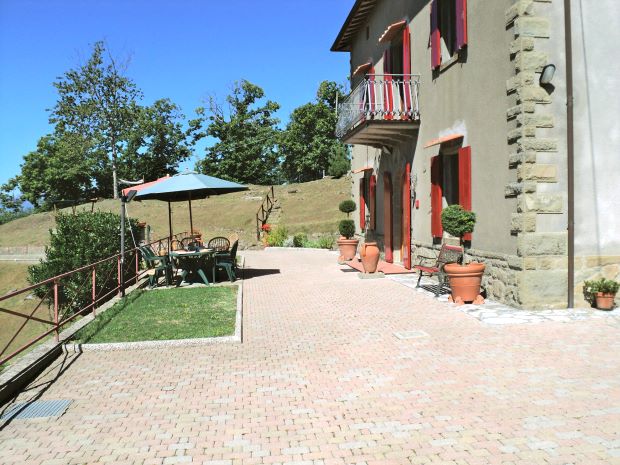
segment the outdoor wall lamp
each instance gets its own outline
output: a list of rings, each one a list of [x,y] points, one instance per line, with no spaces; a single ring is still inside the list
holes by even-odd
[[[550,84],[554,76],[556,70],[556,66],[553,64],[549,64],[545,66],[544,66],[541,73],[539,80],[540,85],[546,85]]]

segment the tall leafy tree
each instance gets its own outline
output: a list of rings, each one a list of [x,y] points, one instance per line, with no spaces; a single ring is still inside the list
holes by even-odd
[[[190,122],[195,141],[205,137],[212,137],[218,141],[206,149],[206,157],[197,163],[196,169],[202,173],[231,180],[236,182],[262,184],[272,183],[276,180],[279,164],[277,151],[278,119],[273,115],[279,108],[279,104],[270,100],[264,101],[265,93],[260,87],[245,80],[234,84],[232,92],[226,99],[226,110],[211,97],[208,109],[197,108],[199,119]],[[206,122],[206,129],[201,129]]]
[[[34,208],[43,209],[50,208],[53,204],[68,200],[84,200],[94,194],[92,157],[95,152],[89,140],[85,139],[78,134],[72,133],[44,136],[38,141],[36,150],[27,154],[21,167],[21,173],[10,180],[2,189],[6,191],[18,186],[21,193],[21,201],[26,200],[33,204]]]
[[[283,158],[283,172],[290,181],[307,181],[321,178],[325,171],[337,175],[341,175],[348,170],[347,165],[348,159],[344,145],[335,137],[336,119],[336,101],[344,99],[344,88],[332,81],[323,81],[318,88],[315,101],[301,106],[294,110],[285,130],[282,134],[280,147]]]
[[[150,106],[139,108],[134,122],[134,126],[128,136],[127,144],[120,161],[119,171],[124,178],[153,180],[166,174],[172,174],[177,172],[179,163],[189,158],[191,151],[188,133],[183,128],[184,116],[178,106],[168,99],[161,99],[156,101]]]
[[[86,63],[68,71],[54,83],[58,93],[58,100],[55,106],[51,109],[50,122],[56,126],[56,132],[76,133],[95,142],[109,158],[112,179],[110,184],[115,199],[118,195],[118,179],[117,175],[119,153],[126,144],[128,138],[127,129],[133,127],[137,109],[137,102],[143,95],[132,80],[123,74],[126,66],[115,59],[106,49],[102,41],[94,43],[92,54]],[[99,160],[100,169],[107,169],[107,160]]]

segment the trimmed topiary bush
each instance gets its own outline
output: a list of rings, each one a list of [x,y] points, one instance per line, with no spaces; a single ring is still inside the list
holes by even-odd
[[[473,212],[465,210],[459,205],[451,205],[442,210],[441,218],[443,229],[451,235],[457,237],[462,240],[462,239],[465,234],[473,232],[476,220],[476,216]]]
[[[339,205],[339,210],[342,212],[347,214],[347,217],[349,217],[351,212],[355,211],[356,209],[356,205],[354,201],[352,200],[343,200]]]
[[[340,221],[339,226],[339,233],[347,239],[351,239],[354,236],[355,232],[355,224],[353,220],[347,219],[345,219]]]

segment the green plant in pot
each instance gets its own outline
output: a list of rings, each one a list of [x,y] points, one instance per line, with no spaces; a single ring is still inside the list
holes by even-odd
[[[444,271],[448,277],[450,282],[451,294],[450,300],[458,304],[469,302],[480,304],[485,302],[480,294],[480,290],[482,278],[485,268],[485,264],[474,262],[466,263],[465,254],[463,256],[463,264],[454,263],[444,265]],[[475,213],[464,209],[459,205],[451,205],[443,209],[441,216],[442,224],[444,230],[451,235],[459,238],[461,246],[463,245],[463,236],[474,231],[476,221],[476,217]]]
[[[602,278],[591,281],[585,281],[584,286],[584,298],[598,309],[603,310],[611,310],[614,306],[614,300],[617,293],[620,288],[620,284],[613,280]]]
[[[342,212],[347,214],[347,219],[340,220],[339,227],[339,232],[341,235],[337,242],[340,251],[340,255],[338,260],[340,263],[351,260],[355,257],[359,240],[354,238],[355,232],[355,224],[353,220],[349,219],[351,213],[356,210],[356,203],[352,200],[344,200],[339,205],[339,210]]]

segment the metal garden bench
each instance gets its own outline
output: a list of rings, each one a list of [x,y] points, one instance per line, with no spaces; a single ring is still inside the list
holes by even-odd
[[[438,279],[438,285],[435,292],[436,298],[440,293],[442,288],[446,280],[446,276],[443,270],[444,266],[449,263],[459,263],[462,261],[463,253],[462,247],[443,244],[434,263],[429,263],[431,259],[422,259],[418,265],[414,265],[414,269],[418,271],[419,276],[417,282],[416,287],[419,287],[421,279],[424,274],[431,276],[437,275]]]

